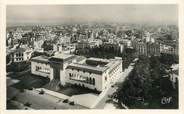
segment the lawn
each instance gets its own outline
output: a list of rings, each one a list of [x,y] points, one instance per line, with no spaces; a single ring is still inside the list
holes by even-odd
[[[39,88],[43,86],[48,83],[49,83],[49,79],[48,78],[40,77],[42,76],[37,76],[33,75],[29,72],[30,73],[27,73],[22,76],[15,78],[21,81],[20,82],[12,86],[18,89],[24,89],[35,88]]]

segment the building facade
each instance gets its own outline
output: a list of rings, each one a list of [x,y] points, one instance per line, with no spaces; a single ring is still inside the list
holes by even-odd
[[[50,65],[48,59],[48,57],[44,56],[38,56],[31,59],[31,73],[37,75],[45,77],[51,78],[50,75],[51,70]]]
[[[160,44],[160,52],[163,53],[167,54],[174,55],[178,56],[178,51],[179,53],[178,46],[179,45],[169,45],[161,43]]]
[[[103,91],[108,85],[110,83],[120,74],[122,73],[122,59],[120,58],[110,59],[110,60],[95,58],[86,58],[82,56],[79,56],[67,54],[59,54],[49,58],[39,57],[41,56],[32,58],[31,66],[32,74],[50,78],[50,80],[59,80],[62,85],[73,84],[71,85],[76,85],[95,90],[99,91]]]
[[[107,88],[108,84],[112,82],[116,77],[117,75],[121,74],[122,70],[122,60],[119,58],[108,60],[101,59],[95,58],[88,58],[90,59],[85,59],[87,60],[83,62],[85,63],[73,63],[69,65],[68,65],[66,74],[67,80],[67,82],[73,84],[85,87],[96,90],[101,91]]]
[[[134,41],[133,44],[133,48],[135,49],[138,56],[142,55],[149,56],[153,55],[156,56],[160,56],[160,45],[156,43],[146,42],[142,42]]]
[[[10,55],[11,61],[14,62],[20,62],[28,60],[31,58],[31,55],[33,51],[32,49],[20,48],[22,47],[15,49],[11,50]]]

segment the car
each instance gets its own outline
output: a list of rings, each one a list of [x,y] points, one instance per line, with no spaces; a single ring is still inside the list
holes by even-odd
[[[74,102],[73,101],[69,103],[70,105],[74,105]]]
[[[28,88],[28,90],[33,90],[33,87],[29,87],[31,88]]]
[[[22,93],[25,92],[25,89],[20,89],[21,94]]]
[[[38,93],[42,95],[46,92],[43,90],[42,90]]]
[[[67,99],[63,100],[63,103],[68,103],[68,101],[70,100]]]

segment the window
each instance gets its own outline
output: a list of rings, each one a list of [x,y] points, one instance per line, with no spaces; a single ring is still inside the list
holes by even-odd
[[[93,77],[92,84],[95,85],[95,79]]]
[[[41,68],[42,67],[36,66],[36,71],[39,71]]]
[[[107,81],[107,77],[105,77],[105,81]]]
[[[92,84],[92,80],[90,76],[89,81],[89,83]]]
[[[38,65],[37,67],[36,65],[36,71],[40,70],[39,69]]]
[[[73,74],[69,73],[69,77],[71,80],[72,75]]]
[[[89,78],[87,76],[86,81],[88,84],[89,82]]]

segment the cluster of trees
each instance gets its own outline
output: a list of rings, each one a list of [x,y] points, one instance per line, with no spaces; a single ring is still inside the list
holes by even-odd
[[[29,69],[30,67],[30,62],[24,61],[22,62],[14,62],[9,65],[6,66],[6,71],[9,72],[21,72]]]
[[[137,57],[136,52],[136,50],[134,49],[129,48],[125,48],[123,54],[122,55],[123,65],[123,69],[128,67],[131,62]]]
[[[164,59],[163,56],[159,57],[154,57],[154,56],[150,58],[142,56],[141,56],[138,62],[135,66],[133,70],[130,74],[129,76],[124,83],[119,85],[119,88],[115,94],[116,94],[120,104],[122,102],[131,108],[148,108],[152,109],[167,108],[178,108],[178,88],[173,88],[172,83],[169,79],[168,77],[164,77],[162,76],[168,75],[166,71],[166,67],[167,65],[159,61],[162,59]],[[171,98],[171,101],[167,103],[163,102],[162,103],[163,98]]]
[[[44,50],[45,51],[53,50],[53,46],[52,43],[53,45],[52,41],[45,40],[42,46],[42,47]]]
[[[87,56],[85,57],[90,57],[105,58],[109,59],[111,58],[115,58],[113,57],[117,56],[121,57],[122,55],[122,54],[118,48],[116,47],[109,47],[107,48],[103,46],[98,46],[100,47],[89,48],[78,50],[75,52],[75,54],[80,55]]]

